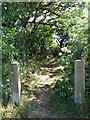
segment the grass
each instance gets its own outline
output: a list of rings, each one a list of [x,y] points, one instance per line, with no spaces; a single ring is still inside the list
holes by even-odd
[[[50,85],[50,89],[49,104],[51,111],[58,116],[62,117],[63,118],[80,118],[78,117],[85,118],[90,118],[90,113],[89,108],[90,102],[83,103],[82,102],[80,106],[76,106],[74,103],[74,100],[72,96],[72,93],[68,92],[67,88],[69,87],[68,81],[72,84],[71,87],[73,86],[73,80],[72,67],[71,67],[68,62],[67,65],[63,63],[62,65],[63,59],[61,62],[59,58],[50,58],[50,60],[48,59],[40,61],[30,60],[28,68],[23,76],[21,81],[22,85],[22,95],[21,106],[19,107],[12,107],[11,104],[8,104],[7,108],[2,107],[2,118],[40,118],[40,116],[37,110],[37,104],[35,101],[36,97],[40,95],[40,90],[39,92],[40,85],[41,87],[43,83],[40,81],[42,80],[44,75],[48,75],[53,78],[57,76],[58,77],[58,81],[57,78],[53,79],[52,85],[51,83]],[[48,85],[50,83],[45,83],[45,85]],[[49,68],[53,69],[52,70],[51,72]],[[61,87],[65,84],[64,88]],[[61,94],[61,93],[64,94],[62,97]],[[59,63],[59,68],[58,66]],[[62,93],[61,91],[62,89]],[[48,78],[47,79],[48,81]],[[64,82],[65,81],[67,82]],[[66,94],[66,97],[65,95]]]
[[[25,97],[22,98],[22,104],[20,114],[21,118],[39,118],[40,117],[37,110],[36,111],[37,106],[36,102],[32,99],[27,99],[29,98],[25,96]]]
[[[89,107],[90,104],[89,100],[85,102],[81,103],[79,104],[81,105],[75,105],[74,99],[71,95],[71,97],[67,97],[63,96],[63,98],[60,94],[60,91],[55,89],[53,85],[53,88],[51,84],[51,86],[49,99],[49,103],[51,112],[52,112],[58,116],[62,117],[61,116],[63,117],[61,118],[90,118],[90,114]]]
[[[29,65],[23,76],[21,81],[22,85],[22,99],[21,103],[22,102],[21,106],[16,108],[17,107],[13,107],[9,104],[7,108],[5,108],[3,107],[2,117],[5,118],[38,118],[40,117],[37,110],[35,109],[37,109],[37,105],[35,101],[36,97],[37,96],[39,95],[37,90],[41,85],[42,84],[38,77],[40,77],[42,80],[42,74],[45,75],[47,75],[50,67],[54,67],[55,68],[58,64],[60,60],[56,58],[51,58],[53,59],[49,58],[51,59],[41,60],[42,61],[29,60]],[[52,77],[56,75],[56,74],[59,75],[59,70],[55,69],[54,72],[51,73]],[[42,67],[45,70],[41,70]],[[48,85],[47,82],[46,85]]]
[[[86,102],[80,103],[80,105],[76,106],[75,104],[73,95],[74,91],[74,79],[73,70],[73,66],[69,64],[69,61],[66,66],[66,64],[61,64],[64,62],[62,61],[60,62],[59,63],[64,66],[64,70],[63,68],[61,72],[60,70],[60,78],[56,79],[54,79],[54,80],[50,87],[50,90],[49,103],[51,111],[58,116],[62,117],[63,118],[90,118],[90,112],[89,108],[90,104],[90,99],[86,97],[87,101],[86,99]]]
[[[14,106],[9,103],[7,106],[7,107],[6,109],[3,105],[1,108],[1,118],[16,118],[16,115],[18,112],[18,108],[14,107],[16,108],[12,107]],[[18,118],[20,118],[20,115],[18,113],[17,117]]]

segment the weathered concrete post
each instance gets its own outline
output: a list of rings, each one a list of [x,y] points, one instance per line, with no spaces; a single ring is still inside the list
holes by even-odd
[[[75,60],[75,75],[74,73],[75,77],[75,103],[78,104],[84,100],[85,98],[85,64],[83,60]]]
[[[11,100],[14,104],[19,105],[20,105],[20,94],[21,90],[20,77],[20,73],[19,68],[20,70],[19,65],[19,63],[17,62],[12,62],[10,65],[10,77],[9,75],[10,79],[10,83],[11,93]]]

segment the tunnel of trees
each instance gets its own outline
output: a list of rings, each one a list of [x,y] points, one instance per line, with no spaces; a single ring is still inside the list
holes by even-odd
[[[3,2],[2,5],[2,86],[2,98],[5,103],[5,97],[9,98],[8,90],[9,86],[9,76],[8,67],[11,62],[17,60],[20,64],[21,72],[25,72],[24,71],[27,67],[29,63],[28,60],[30,59],[34,59],[38,61],[47,59],[48,58],[56,58],[58,57],[60,59],[65,58],[66,61],[59,64],[66,65],[67,60],[68,61],[69,61],[68,68],[72,69],[70,74],[69,75],[67,71],[67,76],[72,78],[74,62],[74,60],[79,59],[81,59],[85,61],[86,78],[86,97],[89,98],[90,85],[89,76],[89,68],[90,56],[89,52],[90,44],[89,36],[88,19],[88,3],[86,2],[55,2]],[[69,83],[64,83],[68,86]],[[71,80],[70,82],[73,84]],[[57,84],[59,85],[58,81]]]

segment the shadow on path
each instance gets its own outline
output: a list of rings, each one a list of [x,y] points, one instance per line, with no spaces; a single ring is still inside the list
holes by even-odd
[[[39,74],[39,75],[35,73],[33,74],[29,72],[29,75],[27,73],[27,77],[28,76],[31,76],[31,79],[32,77],[33,79],[32,75],[33,76],[37,78],[34,79],[34,81],[29,79],[30,82],[26,83],[28,82],[26,81],[22,83],[23,85],[24,91],[22,93],[23,95],[27,95],[29,97],[27,98],[32,98],[37,104],[36,112],[37,110],[38,112],[38,113],[40,116],[40,118],[59,118],[52,113],[51,112],[49,106],[49,98],[48,98],[50,94],[49,92],[50,84],[51,84],[53,79],[55,79],[56,76],[59,77],[60,73],[61,70],[61,73],[64,68],[61,66],[60,65],[60,64],[52,62],[48,63],[50,64],[43,63],[41,63],[40,62],[39,67],[41,74]],[[30,87],[33,86],[35,87]],[[32,85],[31,83],[32,81]],[[39,85],[38,83],[39,81]]]

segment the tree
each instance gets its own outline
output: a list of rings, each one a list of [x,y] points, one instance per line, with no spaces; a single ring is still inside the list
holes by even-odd
[[[39,55],[45,57],[49,54],[57,55],[61,52],[64,56],[69,49],[72,52],[68,55],[71,61],[72,61],[78,58],[86,59],[87,53],[87,48],[88,44],[87,39],[88,35],[87,34],[87,23],[88,25],[87,19],[84,15],[83,12],[86,7],[87,7],[87,3],[83,2],[79,3],[69,2],[55,2],[57,3],[51,2],[47,3],[43,2],[17,3],[19,2],[5,3],[5,2],[1,4],[3,9],[2,14],[2,21],[3,29],[2,27],[3,32],[2,36],[3,46],[3,52],[2,50],[3,58],[3,77],[4,81],[7,81],[8,77],[8,71],[7,67],[10,62],[14,59],[20,62],[21,67],[23,63],[23,67],[27,61],[30,57],[37,56]],[[54,39],[54,35],[58,37]],[[8,82],[4,82],[5,84]],[[55,52],[50,52],[53,51]]]

